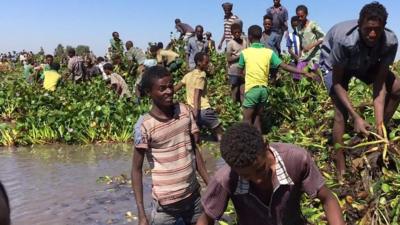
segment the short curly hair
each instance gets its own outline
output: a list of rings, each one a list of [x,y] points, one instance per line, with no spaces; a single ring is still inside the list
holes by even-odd
[[[162,66],[153,66],[147,69],[146,69],[142,77],[141,86],[142,90],[143,90],[147,93],[149,93],[154,83],[154,80],[159,79],[160,79],[167,76],[171,76],[170,72],[164,67]]]
[[[222,157],[229,166],[237,168],[242,168],[250,166],[253,164],[259,154],[264,151],[265,147],[265,143],[261,134],[255,127],[250,125],[247,123],[237,123],[232,126],[226,131],[221,140],[220,149]]]
[[[360,12],[359,17],[359,21],[357,22],[361,23],[365,21],[366,20],[378,20],[384,24],[386,25],[387,17],[388,19],[388,14],[385,7],[381,4],[378,2],[375,1],[371,3],[364,6]]]

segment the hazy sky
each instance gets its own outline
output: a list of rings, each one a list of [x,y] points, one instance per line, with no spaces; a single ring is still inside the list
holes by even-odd
[[[179,17],[182,21],[193,25],[202,24],[206,31],[211,31],[216,42],[220,40],[223,30],[223,12],[220,4],[225,1],[215,0],[194,1],[190,0],[154,0],[150,1],[126,0],[14,0],[2,2],[2,10],[0,16],[2,35],[0,43],[0,52],[25,49],[37,52],[42,45],[46,52],[52,54],[58,43],[75,46],[79,44],[89,45],[95,54],[104,54],[109,44],[109,40],[113,31],[118,31],[123,41],[132,40],[134,44],[142,48],[146,47],[148,42],[164,41],[165,45],[169,39],[171,31],[175,33],[174,24],[174,19]],[[331,26],[340,21],[358,18],[358,14],[363,5],[372,2],[364,0],[282,0],[281,3],[289,10],[289,17],[294,15],[295,7],[300,4],[306,4],[309,9],[309,19],[314,20],[320,24],[324,31],[328,31]],[[255,24],[262,25],[262,18],[267,8],[273,4],[271,0],[230,0],[234,5],[233,12],[243,20],[245,30],[249,26]],[[388,28],[392,29],[400,35],[400,0],[382,0],[381,3],[385,5],[389,13]]]

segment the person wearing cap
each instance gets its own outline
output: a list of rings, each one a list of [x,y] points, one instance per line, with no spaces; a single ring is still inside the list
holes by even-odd
[[[240,18],[232,13],[233,5],[232,3],[226,2],[222,4],[222,8],[223,8],[225,14],[224,19],[224,32],[221,40],[218,46],[218,49],[221,50],[224,40],[226,43],[227,44],[231,39],[232,41],[233,37],[231,33],[231,27],[234,22]]]
[[[189,39],[194,33],[194,29],[188,24],[181,22],[181,20],[179,19],[175,19],[175,26],[176,30],[180,33],[180,35],[179,39],[183,39],[185,41]]]

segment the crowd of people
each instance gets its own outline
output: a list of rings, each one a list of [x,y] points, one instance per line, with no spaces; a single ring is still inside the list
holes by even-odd
[[[383,124],[387,125],[398,107],[400,100],[400,79],[388,68],[394,61],[398,46],[396,35],[385,27],[388,15],[384,6],[376,1],[361,8],[358,19],[339,23],[325,33],[315,21],[308,19],[308,8],[304,5],[297,6],[290,20],[291,33],[288,26],[289,13],[279,0],[273,0],[273,4],[262,18],[263,27],[256,25],[249,26],[245,35],[242,19],[233,13],[233,4],[228,2],[221,5],[225,15],[222,38],[217,47],[210,32],[204,33],[203,25],[192,26],[176,18],[175,26],[185,44],[185,57],[181,56],[168,47],[164,49],[162,42],[152,45],[146,52],[134,46],[132,41],[122,42],[118,32],[113,32],[107,57],[78,57],[74,49],[68,49],[68,70],[70,79],[76,82],[83,82],[97,75],[102,77],[119,96],[137,100],[138,105],[145,94],[151,98],[151,110],[139,118],[135,126],[132,174],[132,186],[134,191],[140,225],[149,224],[144,208],[142,172],[143,163],[146,156],[151,168],[153,199],[151,217],[151,224],[176,224],[178,220],[186,224],[211,224],[220,219],[228,204],[232,199],[240,224],[307,224],[300,211],[301,195],[305,193],[312,198],[318,198],[323,206],[329,225],[345,225],[338,201],[324,183],[324,179],[310,154],[305,150],[292,144],[270,143],[262,137],[261,116],[270,96],[270,85],[274,82],[280,69],[290,72],[295,82],[301,79],[308,79],[325,84],[333,103],[335,111],[333,130],[333,144],[342,144],[345,125],[350,115],[353,120],[355,132],[367,135],[371,127],[354,109],[347,93],[350,79],[354,77],[373,86],[373,99],[377,133],[382,134]],[[243,121],[224,131],[218,118],[218,114],[210,104],[207,95],[207,75],[210,71],[210,53],[224,46],[227,62],[227,79],[231,87],[231,96],[243,109]],[[28,56],[24,60],[24,75],[28,82],[42,82],[45,89],[54,91],[61,76],[57,72],[60,68],[51,55],[46,55],[43,64],[36,65]],[[220,143],[221,154],[227,165],[217,171],[211,180],[208,175],[199,147],[199,128],[209,128]],[[335,154],[338,179],[342,182],[346,171],[344,150],[339,148]],[[186,104],[174,102],[174,92],[186,88]],[[171,73],[181,68],[187,72],[178,83],[174,84]],[[292,60],[287,64],[281,59],[283,52],[281,45],[283,39]],[[207,186],[207,191],[201,196],[199,182],[196,176],[196,170]],[[131,90],[123,79],[128,76],[136,76],[135,87]]]

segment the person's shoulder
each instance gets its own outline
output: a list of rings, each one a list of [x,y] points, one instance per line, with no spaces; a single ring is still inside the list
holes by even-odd
[[[224,166],[217,170],[217,171],[214,175],[214,180],[225,189],[229,191],[227,192],[233,192],[235,187],[235,183],[236,185],[239,177],[234,171],[233,171],[229,165],[225,164]]]
[[[396,35],[393,31],[388,28],[385,28],[385,32],[386,40],[386,46],[389,47],[394,47],[398,45],[398,39]]]
[[[286,163],[300,163],[305,161],[309,154],[307,150],[299,146],[293,144],[285,143],[271,143],[270,146],[275,150],[276,150],[281,157],[285,162]]]
[[[339,42],[344,45],[354,45],[359,39],[359,35],[358,24],[357,20],[347,20],[349,21],[344,21],[336,24],[330,29],[327,35],[328,37],[333,39],[337,42]]]

